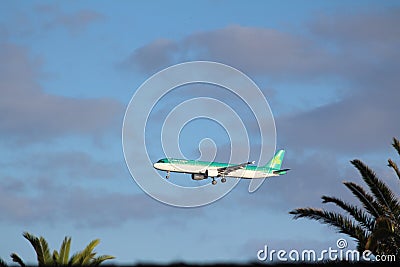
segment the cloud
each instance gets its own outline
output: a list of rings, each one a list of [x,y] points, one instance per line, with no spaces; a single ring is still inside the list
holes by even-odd
[[[239,25],[233,25],[211,31],[194,33],[180,40],[158,39],[133,51],[119,66],[127,68],[135,68],[150,73],[175,63],[190,60],[209,60],[222,62],[252,74],[260,74],[275,79],[309,79],[324,77],[339,77],[353,80],[378,71],[381,64],[399,66],[397,48],[400,42],[398,38],[399,30],[395,27],[399,22],[400,7],[390,9],[368,10],[362,13],[348,13],[321,15],[307,24],[309,30],[307,34],[295,34],[268,28],[247,27]]]
[[[400,42],[397,37],[400,33],[400,30],[395,25],[399,22],[400,8],[398,7],[392,7],[390,8],[377,8],[373,10],[365,9],[358,13],[341,11],[341,13],[336,12],[330,15],[321,15],[309,23],[309,27],[314,34],[331,42],[347,44],[365,44],[369,45],[379,43],[387,43]]]
[[[71,13],[67,13],[60,9],[59,6],[55,5],[41,4],[43,5],[37,5],[35,9],[40,15],[45,17],[45,21],[42,27],[45,29],[53,29],[59,27],[65,28],[68,32],[72,34],[76,34],[82,32],[91,24],[95,22],[101,21],[105,19],[104,15],[92,10],[86,9],[76,11]]]
[[[381,9],[319,16],[308,23],[309,32],[305,34],[294,34],[266,28],[258,28],[235,25],[207,32],[194,33],[179,41],[164,40],[161,46],[159,39],[136,50],[124,62],[126,67],[134,67],[147,71],[163,68],[180,60],[214,60],[229,64],[251,75],[261,75],[275,81],[302,82],[301,88],[307,88],[308,83],[314,87],[313,80],[318,79],[335,87],[341,92],[321,106],[299,110],[275,118],[281,144],[291,149],[322,149],[330,152],[355,153],[367,153],[383,149],[390,138],[400,133],[400,127],[395,121],[400,109],[396,101],[399,97],[398,85],[400,81],[397,71],[400,67],[400,55],[397,50],[400,45],[399,34],[400,8]],[[320,90],[314,93],[324,95],[323,82]],[[151,55],[161,55],[159,60]],[[279,89],[279,83],[273,87]]]
[[[312,72],[320,72],[328,62],[330,55],[310,41],[300,36],[295,36],[272,29],[246,27],[238,25],[234,25],[208,32],[195,33],[178,42],[171,40],[157,40],[134,51],[121,65],[127,68],[135,67],[148,72],[165,67],[179,60],[183,61],[190,60],[208,60],[221,62],[238,68],[247,72],[258,73],[268,73],[271,75],[285,75],[289,72],[293,75],[302,75]]]
[[[0,221],[28,225],[44,223],[51,224],[66,220],[78,227],[94,227],[99,228],[120,226],[129,221],[155,221],[163,225],[174,222],[184,228],[187,220],[181,220],[190,214],[195,217],[204,213],[203,209],[181,209],[163,204],[153,199],[141,191],[136,190],[134,184],[128,177],[113,177],[120,187],[125,183],[133,186],[132,193],[111,192],[109,188],[100,188],[93,184],[83,186],[77,184],[88,177],[65,177],[59,174],[55,176],[38,171],[40,175],[36,178],[36,173],[23,175],[24,178],[13,176],[2,177],[0,185],[0,211],[2,215]],[[122,181],[117,179],[127,179]]]
[[[1,42],[7,39],[8,38],[10,33],[9,34],[9,29],[8,29],[3,25],[0,24],[0,42]]]
[[[394,70],[398,68],[400,64],[400,57],[397,51],[400,44],[400,40],[397,37],[400,33],[396,26],[400,21],[400,7],[371,10],[364,10],[364,12],[354,13],[334,14],[330,16],[321,16],[310,22],[309,25],[310,31],[318,42],[326,46],[336,58],[336,63],[334,67],[335,73],[351,81],[368,85],[369,83],[384,82],[386,77],[398,76]]]
[[[62,187],[58,185],[52,184],[49,180],[43,181],[43,180],[35,185],[31,185],[29,190],[35,189],[35,193],[32,195],[26,192],[22,194],[2,187],[0,189],[0,210],[3,215],[1,220],[16,223],[26,224],[39,223],[54,223],[58,221],[67,219],[76,225],[82,227],[100,227],[121,225],[128,220],[147,220],[145,219],[156,217],[159,213],[163,206],[148,197],[143,193],[138,195],[133,194],[113,193],[102,192],[102,194],[75,186]]]
[[[0,135],[10,140],[18,141],[22,143],[30,143],[36,141],[43,141],[64,135],[73,134],[95,135],[100,134],[106,131],[118,121],[118,114],[122,114],[123,109],[121,104],[115,100],[108,98],[100,98],[86,99],[72,98],[54,95],[44,92],[40,84],[41,70],[42,63],[40,59],[32,59],[29,54],[26,48],[13,44],[3,43],[0,46],[0,89],[2,93],[0,100],[0,119],[2,122],[0,126]]]
[[[69,150],[70,151],[50,151],[32,152],[26,151],[19,156],[18,161],[4,162],[0,162],[1,169],[2,168],[18,170],[23,170],[31,175],[39,177],[43,174],[41,170],[46,170],[46,176],[56,179],[72,179],[81,181],[89,179],[99,180],[106,180],[111,181],[111,179],[125,175],[123,171],[124,163],[122,162],[114,162],[109,160],[95,159],[93,155],[85,152]]]
[[[320,19],[313,22],[310,27],[318,37],[327,42],[331,42],[337,49],[336,53],[338,58],[335,72],[343,78],[347,84],[344,95],[340,100],[303,112],[297,112],[277,119],[277,126],[285,143],[298,149],[310,147],[316,149],[324,149],[334,152],[351,153],[355,154],[381,151],[386,148],[392,137],[400,135],[400,126],[396,121],[400,108],[397,100],[400,96],[398,88],[400,78],[396,70],[400,68],[400,55],[397,51],[400,44],[400,40],[394,36],[399,36],[399,30],[395,25],[400,24],[400,8],[396,8],[359,14],[346,15],[332,19]]]
[[[184,42],[186,47],[190,50],[198,51],[196,56],[200,58],[215,60],[231,65],[251,73],[275,75],[289,74],[304,75],[310,72],[315,72],[324,67],[328,63],[329,55],[322,49],[317,46],[312,42],[301,36],[297,36],[272,29],[264,28],[245,27],[238,25],[234,25],[210,32],[199,33],[188,37]]]
[[[174,55],[178,50],[178,45],[174,42],[170,40],[166,39],[158,39],[150,44],[140,48],[136,50],[124,60],[117,65],[119,69],[128,69],[133,68],[148,73],[154,73],[170,65],[171,62],[174,61]]]
[[[398,106],[400,77],[396,71],[400,69],[399,38],[399,30],[397,26],[400,22],[399,9],[369,10],[362,13],[336,14],[314,19],[308,24],[309,32],[300,36],[271,29],[233,26],[206,32],[192,34],[179,41],[167,40],[164,45],[157,45],[157,40],[133,52],[144,51],[141,57],[127,57],[125,67],[150,71],[175,63],[180,59],[189,60],[214,60],[229,64],[242,70],[251,75],[261,75],[270,79],[295,83],[301,80],[303,89],[316,78],[337,87],[342,93],[323,105],[281,114],[275,118],[278,137],[278,147],[288,150],[284,166],[292,169],[286,176],[268,179],[262,187],[250,197],[247,193],[248,183],[240,183],[239,188],[245,193],[239,202],[242,207],[257,208],[257,203],[268,203],[279,210],[307,206],[322,207],[320,196],[325,194],[338,196],[354,201],[348,191],[342,184],[343,179],[359,182],[358,175],[354,176],[354,171],[348,160],[355,158],[363,159],[364,155],[374,153],[379,154],[388,149],[391,138],[400,134],[400,126],[397,122],[400,110]],[[159,60],[150,56],[158,53],[164,56]],[[315,93],[324,95],[324,87]],[[253,133],[257,133],[250,124],[248,128]],[[273,87],[279,88],[279,82]]]
[[[399,108],[397,100],[400,96],[399,90],[393,87],[388,87],[375,90],[371,88],[354,94],[340,101],[316,108],[312,110],[303,112],[299,112],[276,119],[281,139],[288,147],[301,150],[308,149],[317,149],[329,151],[333,153],[339,152],[354,155],[385,150],[392,137],[400,135],[400,125],[396,123]]]
[[[32,37],[40,39],[47,36],[49,32],[60,29],[64,30],[72,36],[74,37],[87,31],[89,27],[105,20],[106,20],[106,16],[100,13],[90,9],[80,9],[66,12],[57,4],[34,4],[32,9],[25,10],[24,8],[18,9],[18,11],[14,12],[13,16],[5,20],[0,23],[0,40],[20,39],[24,39]]]
[[[79,226],[92,227],[118,226],[129,220],[146,220],[150,218],[157,218],[164,207],[154,200],[153,200],[143,193],[132,195],[118,193],[94,194],[84,190],[75,189],[67,195],[65,209],[65,213],[63,215],[69,218],[74,218],[75,223]]]

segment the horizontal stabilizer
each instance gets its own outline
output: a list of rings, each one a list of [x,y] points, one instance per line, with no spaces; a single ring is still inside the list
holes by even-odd
[[[274,174],[281,174],[281,173],[289,171],[291,169],[283,169],[279,170],[273,171]]]

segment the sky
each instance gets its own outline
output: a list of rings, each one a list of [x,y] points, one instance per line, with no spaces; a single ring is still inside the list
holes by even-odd
[[[243,262],[256,261],[256,253],[266,245],[276,249],[324,249],[334,246],[341,235],[331,228],[313,221],[293,219],[287,212],[299,207],[322,207],[320,196],[332,195],[355,201],[342,184],[344,180],[363,184],[358,174],[348,161],[356,158],[364,161],[398,192],[398,182],[386,164],[388,157],[398,160],[390,144],[393,137],[400,137],[399,113],[400,55],[400,5],[398,1],[103,1],[4,1],[0,2],[0,197],[0,257],[10,263],[9,253],[16,252],[27,262],[35,262],[34,252],[22,235],[24,231],[46,238],[53,249],[58,249],[65,235],[72,237],[72,251],[80,250],[96,237],[102,240],[96,252],[117,256],[114,262],[127,264],[143,262],[167,263],[180,261],[200,263],[211,262]],[[266,180],[256,192],[248,194],[248,181],[242,181],[226,196],[211,204],[195,208],[178,208],[161,203],[148,196],[133,180],[124,160],[121,136],[125,111],[133,95],[149,77],[169,66],[194,60],[213,61],[229,65],[245,74],[255,82],[269,103],[276,124],[276,148],[287,150],[283,166],[292,169],[287,175]],[[153,162],[164,157],[160,131],[165,116],[184,101],[201,97],[211,97],[229,105],[244,122],[251,146],[250,156],[256,158],[263,149],[251,106],[259,100],[250,94],[249,109],[238,96],[212,85],[185,85],[161,98],[150,115],[146,141],[149,159]],[[180,126],[179,144],[185,158],[196,159],[211,146],[216,149],[216,160],[225,160],[230,151],[229,136],[234,135],[212,120],[198,119]],[[200,184],[188,176],[172,174],[170,182],[187,186]],[[215,107],[209,102],[200,111],[209,110]],[[176,140],[177,136],[166,135],[167,139]],[[140,112],[143,107],[139,105],[132,108]],[[356,245],[347,237],[350,247]]]

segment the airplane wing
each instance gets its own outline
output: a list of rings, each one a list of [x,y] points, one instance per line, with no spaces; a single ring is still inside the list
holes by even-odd
[[[218,171],[219,176],[229,175],[228,174],[239,169],[243,169],[246,166],[250,164],[254,164],[256,162],[254,161],[250,162],[248,162],[240,164],[227,167],[225,167],[217,169]]]

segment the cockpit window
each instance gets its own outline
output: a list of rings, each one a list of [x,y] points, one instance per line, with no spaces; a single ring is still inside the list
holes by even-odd
[[[167,163],[168,161],[168,160],[164,158],[165,159],[161,159],[156,163]]]

